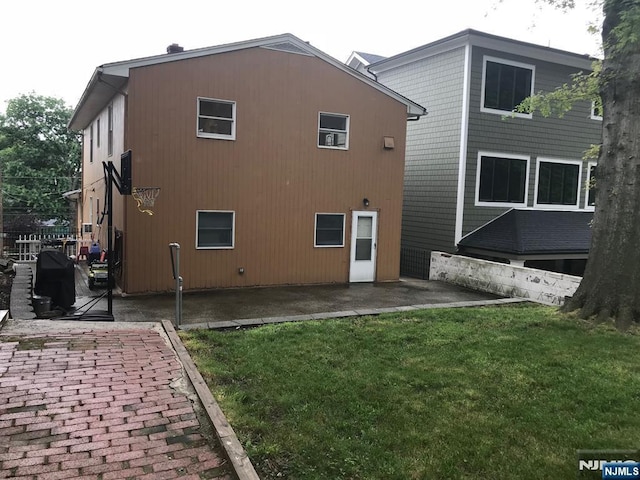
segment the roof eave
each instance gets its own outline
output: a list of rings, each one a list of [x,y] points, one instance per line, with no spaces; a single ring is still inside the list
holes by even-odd
[[[473,46],[486,48],[554,63],[558,63],[580,69],[590,71],[596,58],[576,53],[499,36],[471,29],[467,29],[449,36],[368,65],[370,70],[379,73],[412,62],[461,47],[467,44]]]
[[[207,47],[170,54],[165,54],[142,58],[105,64],[95,70],[78,104],[68,125],[71,130],[80,130],[85,128],[119,88],[122,88],[127,81],[131,69],[146,66],[236,51],[250,48],[267,47],[285,42],[290,42],[301,50],[317,57],[407,106],[407,117],[418,118],[427,113],[425,108],[366,76],[289,33],[284,34],[211,47]],[[100,81],[106,78],[110,78],[109,83]]]
[[[102,68],[98,67],[92,76],[68,124],[68,128],[75,131],[82,130],[87,127],[117,92],[121,92],[128,80],[128,77],[110,74],[106,74]]]

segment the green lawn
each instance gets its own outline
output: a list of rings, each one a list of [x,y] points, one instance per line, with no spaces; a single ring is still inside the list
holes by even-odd
[[[282,324],[229,332],[193,331],[179,334],[263,478],[332,479],[576,479],[576,449],[627,449],[640,447],[640,336],[562,316],[555,309],[535,306],[429,310],[375,317]]]

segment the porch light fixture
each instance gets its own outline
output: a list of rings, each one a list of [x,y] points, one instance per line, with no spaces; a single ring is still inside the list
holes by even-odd
[[[363,198],[362,203],[363,201],[363,205],[365,208],[369,206],[369,199],[367,198]]]

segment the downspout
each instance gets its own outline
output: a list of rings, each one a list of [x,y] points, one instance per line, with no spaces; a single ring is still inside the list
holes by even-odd
[[[376,82],[378,82],[378,78],[377,74],[372,71],[368,65],[365,70],[373,77]]]

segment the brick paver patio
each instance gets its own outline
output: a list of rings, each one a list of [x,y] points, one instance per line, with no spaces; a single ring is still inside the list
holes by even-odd
[[[174,479],[230,479],[234,477],[205,421],[201,422],[182,380],[182,369],[173,350],[156,330],[148,329],[110,330],[74,329],[63,332],[12,335],[11,331],[0,331],[0,478],[27,479]]]

